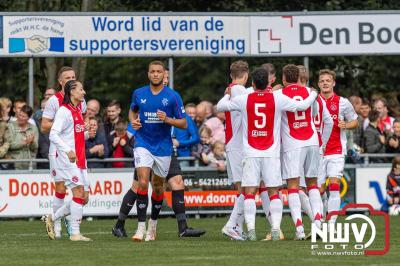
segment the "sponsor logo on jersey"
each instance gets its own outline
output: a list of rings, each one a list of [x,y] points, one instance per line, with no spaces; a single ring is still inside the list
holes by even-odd
[[[72,179],[73,182],[76,183],[80,180],[79,179],[77,176],[73,176]]]
[[[146,104],[147,99],[140,99],[141,104]]]
[[[295,122],[294,124],[293,122],[293,127],[294,129],[298,129],[303,127],[307,127],[308,126],[308,122]]]
[[[78,133],[86,131],[85,130],[85,129],[84,125],[80,124],[76,124],[75,128],[75,132]]]
[[[252,133],[252,137],[264,137],[268,135],[268,132],[266,131],[252,130],[251,135]]]

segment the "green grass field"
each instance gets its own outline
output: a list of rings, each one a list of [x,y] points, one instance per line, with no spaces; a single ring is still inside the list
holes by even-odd
[[[50,241],[45,233],[43,224],[39,221],[14,220],[0,221],[0,265],[139,265],[268,265],[374,265],[399,265],[400,249],[400,217],[393,217],[390,224],[390,252],[383,256],[321,256],[311,255],[310,241],[296,241],[288,240],[276,242],[240,242],[232,241],[221,235],[220,230],[227,218],[212,218],[190,219],[190,225],[194,227],[200,227],[207,230],[207,234],[201,238],[189,239],[179,239],[177,236],[175,219],[169,218],[163,218],[159,220],[157,241],[151,242],[132,242],[130,238],[118,239],[110,234],[114,221],[107,219],[95,220],[91,222],[83,221],[81,231],[86,235],[94,240],[88,243],[73,243],[66,238],[56,241]],[[286,215],[281,226],[287,239],[294,239],[294,230],[290,217]],[[264,238],[266,230],[265,218],[257,217],[257,231],[259,239]],[[375,247],[383,247],[383,221],[376,221],[378,234]],[[127,225],[128,233],[132,235],[137,223],[133,220],[128,220]]]

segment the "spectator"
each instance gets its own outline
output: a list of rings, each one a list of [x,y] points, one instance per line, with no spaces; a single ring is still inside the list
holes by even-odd
[[[11,118],[10,113],[12,105],[12,104],[11,100],[5,97],[1,97],[0,100],[0,104],[2,112],[1,113],[1,120],[7,123],[9,122]]]
[[[104,124],[104,128],[106,136],[109,137],[111,132],[115,130],[115,126],[118,122],[123,121],[121,115],[120,117],[121,109],[120,105],[116,100],[112,100],[107,106],[106,117]],[[111,143],[113,142],[108,142]]]
[[[196,144],[200,141],[197,128],[195,123],[190,116],[186,113],[187,125],[187,129],[181,129],[174,127],[172,128],[173,132],[172,134],[173,138],[172,140],[173,142],[174,148],[177,148],[177,157],[187,157],[191,155],[192,146]],[[182,167],[185,166],[189,166],[189,161],[181,161],[180,163]]]
[[[211,102],[205,101],[201,101],[196,107],[196,123],[199,129],[200,129],[204,126],[206,126],[211,129],[211,144],[215,142],[216,141],[220,141],[225,142],[225,137],[224,126],[220,119],[214,116],[213,115],[213,106]]]
[[[94,117],[90,117],[88,121],[89,125],[89,138],[85,141],[86,155],[87,159],[91,158],[102,159],[108,157],[109,152],[109,148],[107,144],[106,139],[104,132],[98,132],[98,120]],[[103,168],[105,167],[104,163],[100,162],[88,162],[88,168]]]
[[[100,105],[99,101],[95,99],[92,99],[87,102],[87,109],[86,118],[93,118],[98,117],[100,110]]]
[[[198,104],[203,105],[204,105],[205,109],[205,119],[207,120],[214,116],[213,107],[213,106],[212,102],[203,100]]]
[[[6,139],[7,130],[8,130],[7,124],[7,120],[3,120],[3,113],[5,110],[5,108],[3,106],[3,101],[0,100],[0,160],[2,159],[6,159],[6,155],[8,151],[10,144]],[[7,164],[0,164],[0,170],[7,169]]]
[[[225,143],[225,129],[223,124],[220,119],[216,117],[212,117],[205,122],[204,125],[211,129],[211,144],[213,144],[218,141]]]
[[[362,118],[360,114],[360,110],[362,102],[361,98],[358,96],[354,96],[354,95],[349,97],[349,100],[358,116],[357,118],[358,122],[358,127],[351,131],[346,131],[346,135],[348,132],[352,134],[352,141],[349,141],[349,143],[352,142],[358,146],[356,147],[348,147],[351,149],[355,148],[358,149],[362,146],[362,132],[363,134],[362,125]]]
[[[115,124],[115,129],[111,133],[109,148],[111,154],[110,157],[115,158],[133,158],[133,151],[134,139],[132,134],[127,131],[127,127],[126,123],[121,120]],[[132,167],[132,162],[115,162],[111,164],[113,168],[117,168]]]
[[[226,169],[226,159],[225,146],[223,142],[217,141],[212,145],[212,151],[206,155],[206,154],[202,153],[202,159],[205,164],[215,168],[219,171],[225,171]]]
[[[198,128],[201,128],[206,120],[206,106],[203,104],[198,104],[196,107],[196,124]]]
[[[225,124],[225,120],[226,120],[225,116],[225,112],[218,112],[217,109],[217,105],[215,105],[213,106],[214,116],[216,117],[224,124]]]
[[[186,103],[185,110],[186,114],[194,121],[196,121],[196,105],[193,103],[188,103],[187,105]]]
[[[37,153],[38,147],[38,130],[36,126],[29,123],[28,121],[34,110],[29,105],[23,105],[20,110],[17,111],[16,116],[17,121],[8,123],[8,128],[7,141],[11,144],[8,152],[8,156],[13,159],[30,159],[35,158]],[[15,169],[26,169],[29,167],[29,163],[15,163]]]
[[[47,88],[45,91],[44,95],[43,96],[44,99],[48,100],[51,96],[55,95],[56,91],[54,88]]]
[[[380,113],[376,110],[374,110],[370,112],[369,117],[370,122],[364,133],[364,151],[367,153],[384,153],[385,151],[385,137],[382,131],[379,129],[378,124]],[[376,158],[375,162],[382,162],[382,160]]]
[[[49,133],[42,133],[40,129],[39,131],[38,145],[38,149],[37,158],[48,159],[49,150],[50,142],[49,137]],[[44,109],[46,103],[47,103],[48,99],[44,98],[41,102],[41,108],[39,114],[38,112],[36,113],[41,115],[39,117],[35,117],[35,121],[37,125],[37,128],[39,129],[41,128],[41,124],[42,116]],[[38,163],[37,166],[38,169],[48,169],[49,167],[49,163]]]
[[[204,156],[209,154],[211,151],[211,129],[210,129],[206,126],[205,126],[201,128],[199,132],[200,136],[200,143],[194,146],[193,145],[192,156],[193,156],[201,160],[201,162],[204,166],[203,158]]]
[[[388,136],[388,139],[386,148],[386,152],[391,153],[400,153],[400,119],[396,119],[394,122],[393,127],[394,131],[393,135]]]
[[[393,133],[393,126],[394,118],[389,116],[388,115],[387,103],[385,99],[383,98],[379,98],[375,100],[374,105],[374,109],[379,112],[379,116],[378,127],[382,132],[386,133],[391,132]]]
[[[17,121],[17,115],[19,111],[20,111],[22,107],[26,105],[26,101],[25,101],[21,99],[18,99],[14,101],[13,110],[14,116],[11,116],[10,121],[13,122]],[[32,115],[31,113],[31,116],[30,115],[28,121],[31,125],[35,125],[36,127],[36,124],[33,118],[31,117]]]
[[[391,171],[388,176],[387,179],[386,185],[387,195],[387,203],[389,207],[389,213],[391,208],[399,208],[400,200],[400,156],[396,156],[392,161],[392,166]]]
[[[369,123],[369,121],[368,116],[371,110],[370,102],[366,99],[364,98],[360,107],[360,116],[362,119],[362,123],[361,123],[363,131],[366,129]]]

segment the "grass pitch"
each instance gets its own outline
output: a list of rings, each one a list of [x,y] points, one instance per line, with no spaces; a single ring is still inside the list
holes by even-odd
[[[386,265],[399,265],[400,249],[400,217],[390,218],[390,251],[384,256],[319,256],[311,254],[311,241],[293,241],[294,229],[290,216],[284,216],[282,228],[287,240],[276,242],[240,242],[232,241],[221,235],[220,231],[227,218],[212,218],[190,219],[190,226],[203,228],[207,230],[206,235],[200,238],[178,239],[175,218],[163,218],[159,220],[157,240],[153,242],[132,242],[130,238],[118,239],[111,235],[111,229],[115,221],[108,219],[95,220],[91,222],[83,221],[81,230],[83,234],[94,240],[88,243],[80,243],[70,242],[66,236],[61,240],[52,241],[47,238],[43,224],[39,221],[14,220],[0,221],[0,265],[140,265],[304,265]],[[265,238],[266,226],[265,218],[257,217],[257,238]],[[378,248],[383,246],[383,221],[375,220],[378,234],[375,246]],[[126,227],[128,232],[131,236],[136,228],[136,220],[128,220]],[[305,223],[307,229],[309,224]]]

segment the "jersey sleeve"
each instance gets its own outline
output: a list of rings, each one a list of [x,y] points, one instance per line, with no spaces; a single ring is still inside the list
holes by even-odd
[[[184,114],[185,112],[182,99],[178,93],[174,91],[174,100],[175,102],[173,106],[173,112],[174,118],[179,119],[185,118]]]
[[[309,96],[305,100],[301,101],[294,100],[287,96],[283,94],[281,90],[273,92],[276,100],[278,101],[277,105],[281,110],[286,111],[294,112],[297,111],[303,111],[309,108],[312,103],[313,103],[317,96],[317,93],[314,91],[311,92]]]
[[[358,116],[357,115],[352,105],[349,101],[348,99],[342,98],[344,101],[344,111],[343,115],[345,120],[347,121],[351,121],[356,120]]]
[[[130,108],[132,111],[137,112],[138,108],[138,105],[136,97],[136,89],[132,94]]]
[[[54,120],[56,113],[58,109],[58,101],[57,97],[53,95],[48,101],[45,106],[42,117]]]
[[[63,132],[68,124],[69,122],[68,117],[68,113],[62,108],[60,108],[55,117],[54,122],[51,129],[49,137],[50,141],[56,146],[57,150],[62,151],[67,153],[71,150],[70,148],[63,140],[60,136],[61,132]]]
[[[242,96],[233,98],[234,99],[229,99],[231,98],[229,94],[227,94],[218,102],[217,107],[217,111],[221,112],[230,111],[240,111],[240,100],[238,99],[242,98]]]

